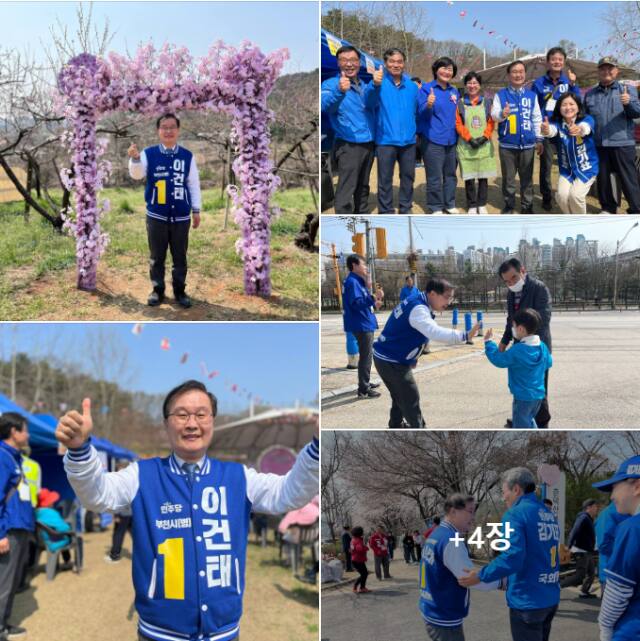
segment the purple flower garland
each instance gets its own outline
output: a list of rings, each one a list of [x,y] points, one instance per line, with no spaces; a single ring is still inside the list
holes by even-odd
[[[271,292],[270,269],[270,222],[278,209],[270,207],[270,199],[281,181],[274,175],[269,152],[271,112],[267,107],[267,98],[289,54],[284,48],[267,56],[249,42],[243,42],[238,50],[217,42],[197,64],[186,49],[166,45],[157,52],[151,44],[140,47],[132,59],[113,53],[104,60],[86,53],[75,57],[60,71],[58,82],[62,112],[72,124],[72,130],[66,138],[70,151],[73,173],[66,169],[62,173],[66,185],[74,188],[75,220],[72,212],[64,212],[67,227],[76,237],[78,285],[80,289],[95,290],[98,262],[108,243],[108,237],[100,230],[100,218],[108,209],[107,201],[98,206],[97,195],[111,173],[110,163],[100,160],[106,146],[96,141],[96,124],[100,116],[111,111],[133,111],[149,115],[185,110],[222,111],[232,116],[232,137],[239,150],[233,167],[241,185],[228,187],[233,202],[235,218],[243,234],[235,245],[244,263],[244,284],[246,294],[268,296]]]

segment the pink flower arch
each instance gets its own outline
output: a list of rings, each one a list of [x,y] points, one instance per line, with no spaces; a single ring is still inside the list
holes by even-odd
[[[235,218],[243,234],[235,245],[244,263],[244,287],[247,294],[267,296],[271,293],[270,268],[270,225],[272,216],[278,212],[269,204],[280,180],[274,175],[269,150],[269,125],[273,116],[267,106],[267,98],[289,54],[285,48],[266,55],[250,42],[243,42],[237,49],[219,42],[212,46],[206,56],[195,61],[186,49],[167,44],[157,51],[151,44],[140,47],[132,58],[113,53],[103,58],[84,53],[71,59],[58,74],[58,85],[61,108],[71,127],[64,138],[69,150],[73,171],[66,169],[61,172],[64,183],[74,191],[74,210],[65,212],[66,226],[76,238],[77,274],[78,288],[91,291],[96,288],[98,262],[108,243],[108,236],[101,231],[100,219],[108,209],[108,202],[98,203],[98,194],[110,174],[110,165],[102,157],[107,143],[96,139],[96,125],[100,116],[115,111],[130,111],[155,116],[168,111],[175,112],[189,110],[226,112],[232,118],[232,139],[239,151],[233,166],[239,185],[227,187],[233,203]]]

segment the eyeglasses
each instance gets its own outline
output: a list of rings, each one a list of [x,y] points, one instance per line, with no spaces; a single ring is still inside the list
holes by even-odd
[[[205,425],[209,423],[213,417],[212,413],[204,411],[193,412],[181,411],[170,413],[166,417],[174,417],[177,423],[181,425],[186,425],[192,415],[194,417],[198,425]]]
[[[165,132],[168,132],[175,131],[179,128],[176,126],[163,126],[159,127],[159,129]]]
[[[339,64],[340,67],[357,67],[361,64],[360,63],[359,61],[341,61]]]

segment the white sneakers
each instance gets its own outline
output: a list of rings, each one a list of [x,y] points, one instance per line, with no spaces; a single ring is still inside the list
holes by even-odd
[[[459,214],[460,212],[460,210],[459,209],[454,207],[455,208],[449,209],[447,209],[447,213],[450,214]]]

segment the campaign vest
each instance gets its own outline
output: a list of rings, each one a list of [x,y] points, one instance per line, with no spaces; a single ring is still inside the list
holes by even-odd
[[[528,89],[518,93],[508,87],[500,90],[498,94],[502,111],[508,102],[510,106],[510,113],[506,120],[498,124],[499,144],[506,148],[518,149],[531,148],[536,144],[536,137],[532,117],[537,98],[535,93]]]
[[[139,461],[139,489],[132,503],[133,527],[133,578],[140,631],[146,636],[157,641],[213,640],[229,641],[237,636],[241,614],[247,540],[251,505],[247,497],[246,478],[242,465],[208,458],[192,485],[173,456]]]
[[[22,467],[25,479],[29,487],[31,503],[34,508],[36,508],[38,504],[38,493],[41,487],[41,467],[36,461],[24,455],[22,457]]]
[[[445,548],[450,542],[450,538],[455,537],[456,531],[454,527],[448,523],[444,523],[434,529],[423,546],[420,564],[420,595],[419,608],[425,621],[435,626],[450,627],[462,625],[463,620],[469,613],[469,590],[460,586],[457,579],[451,571],[444,565],[443,558]]]
[[[414,307],[421,305],[428,306],[424,291],[407,298],[394,308],[388,319],[382,332],[373,344],[373,354],[379,359],[404,365],[409,365],[413,364],[429,340],[426,336],[411,326],[409,322],[409,316]]]
[[[191,196],[187,185],[193,154],[179,145],[173,150],[165,150],[160,144],[144,150],[147,161],[147,171],[145,193],[147,216],[167,222],[182,222],[190,220],[191,206]]]
[[[591,133],[587,137],[569,135],[564,123],[554,122],[558,129],[558,134],[554,138],[558,152],[558,161],[560,175],[573,182],[576,178],[586,183],[592,178],[598,175],[599,160],[594,137],[595,123],[591,116],[585,116],[578,124],[586,121],[592,129]]]

